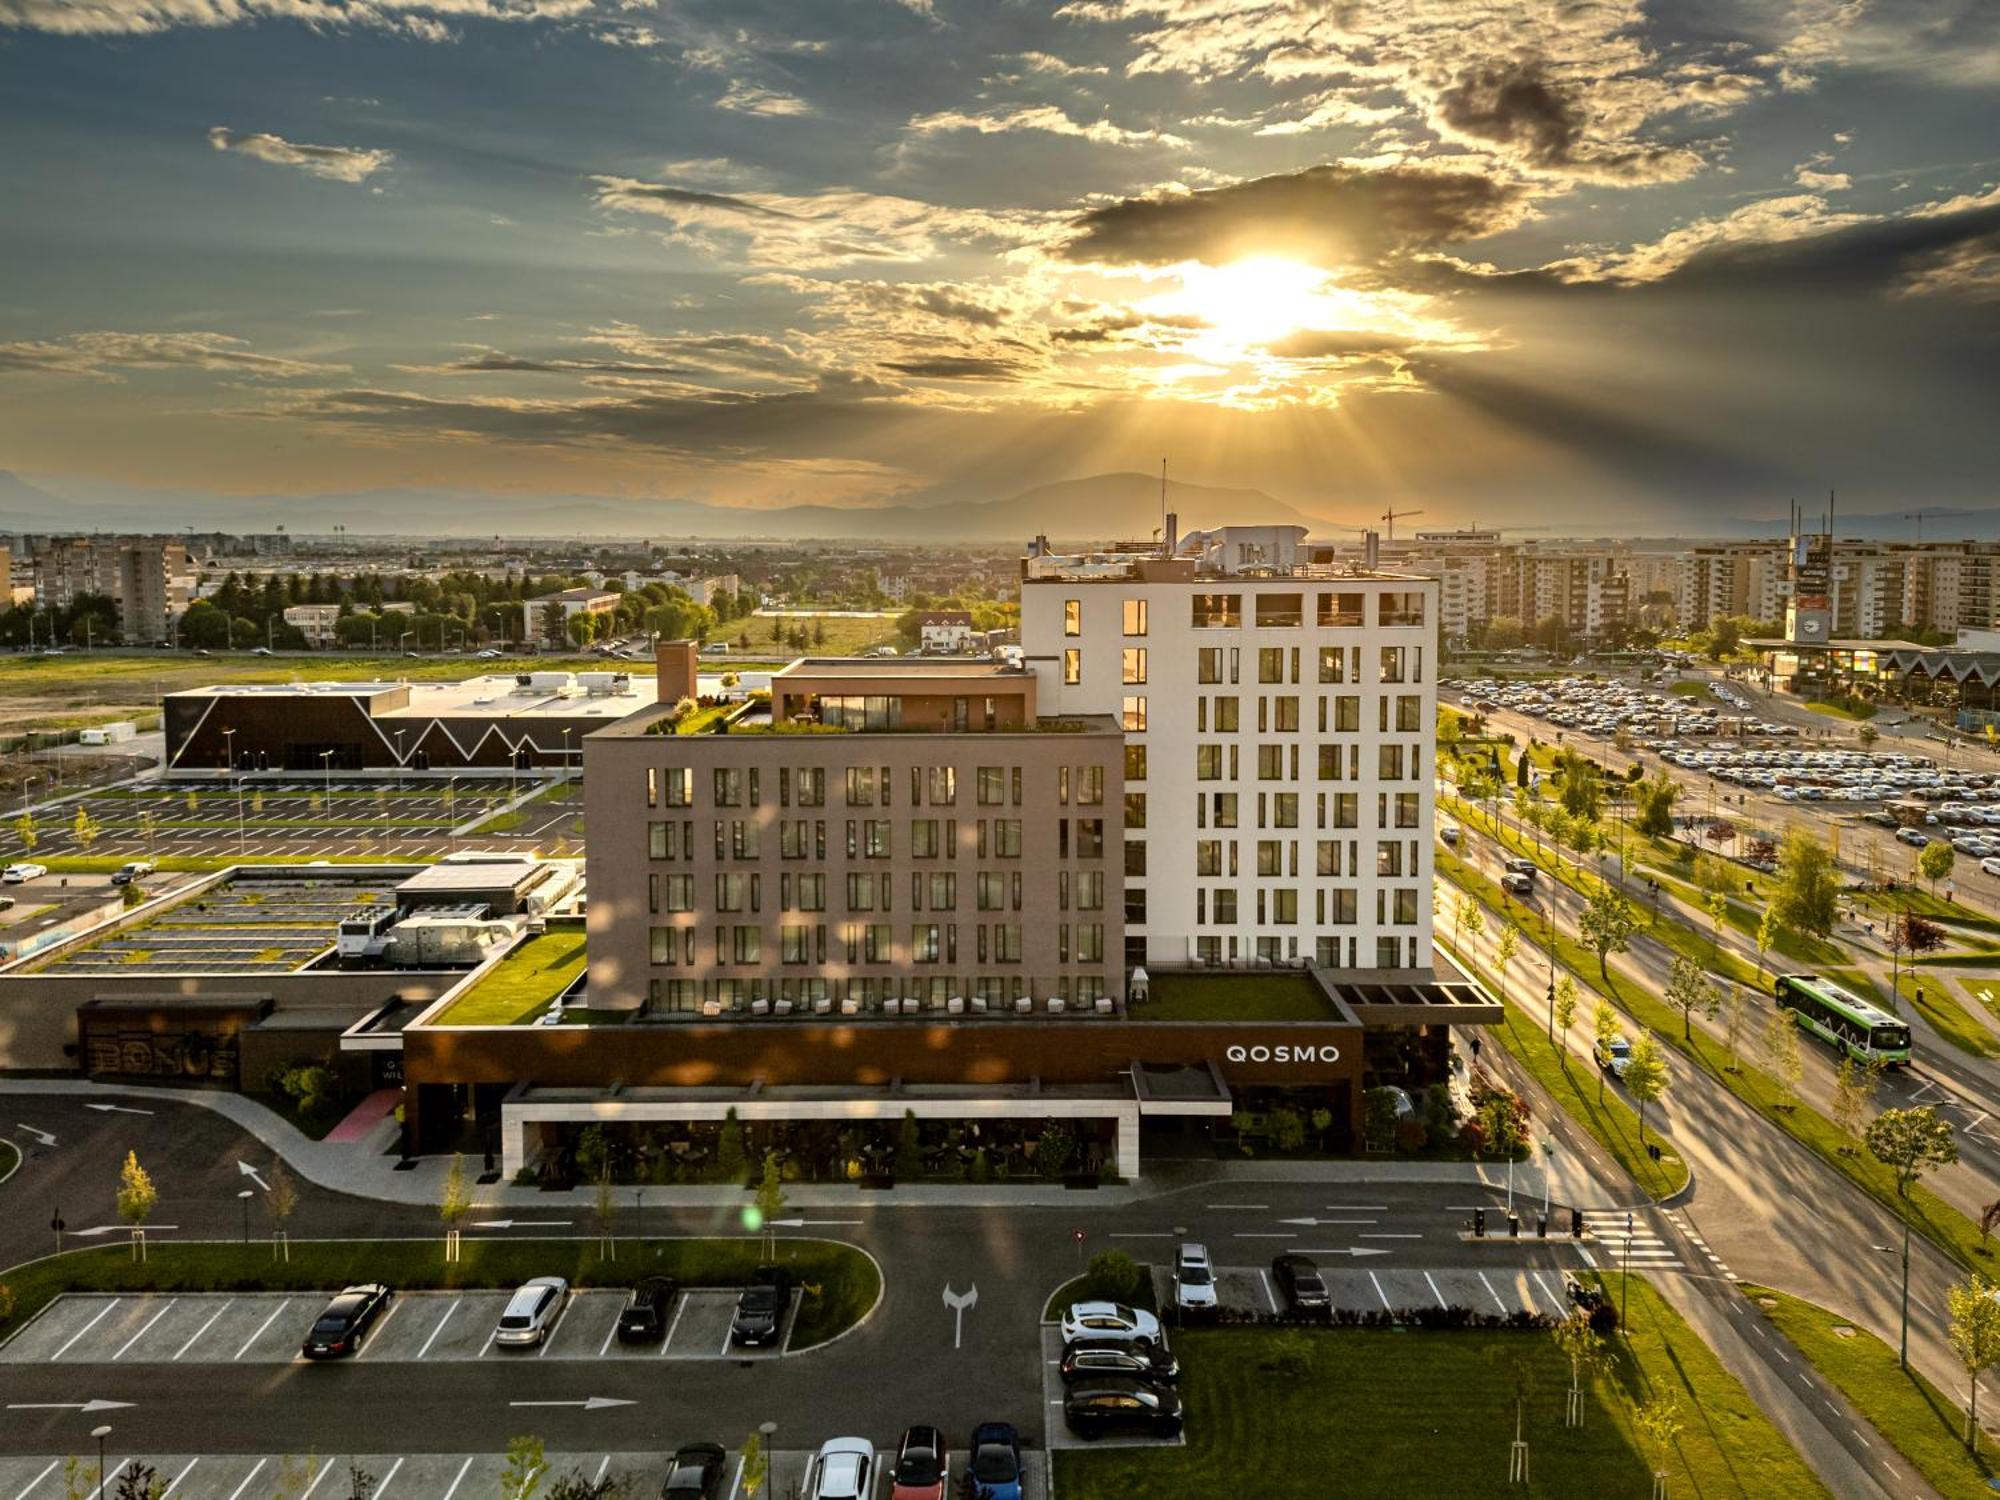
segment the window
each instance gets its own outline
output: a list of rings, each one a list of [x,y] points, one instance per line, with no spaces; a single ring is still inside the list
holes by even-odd
[[[1380,648],[1379,682],[1388,683],[1401,683],[1411,679],[1406,676],[1407,669],[1406,648],[1398,646]]]
[[[1303,622],[1303,597],[1300,593],[1285,594],[1258,594],[1255,601],[1255,620],[1258,628],[1299,627]]]
[[[1089,911],[1102,910],[1105,885],[1105,877],[1102,871],[1080,871],[1076,878],[1076,905],[1079,910]]]
[[[1274,889],[1271,894],[1273,904],[1270,921],[1280,925],[1292,925],[1298,922],[1297,887],[1283,886]]]
[[[1284,650],[1280,647],[1263,647],[1258,650],[1258,681],[1266,685],[1284,682]]]
[[[991,806],[1004,805],[1006,796],[1006,776],[1004,767],[992,766],[982,766],[977,768],[975,777],[976,799],[980,806]]]
[[[1128,840],[1125,844],[1124,872],[1127,877],[1144,877],[1147,873],[1147,844],[1143,841]]]
[[[1081,600],[1071,599],[1064,602],[1064,634],[1068,637],[1081,637]]]
[[[716,900],[716,910],[726,912],[740,912],[746,909],[746,904],[754,877],[742,874],[732,874],[722,873],[715,876]]]
[[[848,807],[869,807],[874,805],[875,795],[875,772],[873,767],[846,767],[845,774],[845,800]]]
[[[1235,888],[1215,888],[1211,896],[1212,919],[1217,924],[1234,924],[1237,920],[1237,893]]]
[[[868,873],[851,872],[846,876],[848,910],[858,912],[870,912],[876,909],[875,897],[876,889],[875,877]]]
[[[729,823],[729,856],[734,859],[751,860],[761,858],[761,826],[756,820],[732,819]]]
[[[1275,840],[1258,840],[1256,846],[1256,860],[1257,874],[1262,877],[1283,876],[1283,842]]]
[[[1358,892],[1352,888],[1328,890],[1328,925],[1352,925],[1358,923]]]
[[[692,805],[692,769],[685,767],[663,769],[661,774],[665,805],[671,807],[687,807]]]
[[[825,805],[825,769],[820,767],[798,769],[794,781],[797,805],[801,807]]]
[[[1323,593],[1318,594],[1317,607],[1317,622],[1320,627],[1358,627],[1364,625],[1365,595],[1359,592]]]
[[[1147,796],[1142,792],[1126,792],[1124,799],[1124,828],[1129,829],[1145,829],[1147,822]]]
[[[1335,793],[1332,799],[1332,826],[1336,828],[1358,828],[1358,793]]]
[[[1271,728],[1275,732],[1297,732],[1300,727],[1300,699],[1294,695],[1283,695],[1272,698]]]
[[[731,933],[731,961],[737,964],[754,964],[761,960],[761,928],[753,925],[738,925],[726,930]]]
[[[1065,648],[1063,654],[1063,681],[1065,685],[1079,685],[1081,678],[1081,653],[1079,648]]]
[[[1007,909],[1007,897],[1008,881],[1005,872],[983,871],[978,873],[975,884],[976,907],[982,911],[997,911]]]
[[[678,965],[684,966],[693,964],[693,928],[655,927],[649,930],[649,956],[651,964],[671,966]]]
[[[1123,635],[1142,637],[1148,635],[1148,601],[1141,599],[1125,599],[1122,605]]]
[[[938,923],[915,924],[911,929],[911,961],[917,963],[936,963],[940,961],[942,928]]]
[[[993,824],[994,834],[994,856],[1004,858],[1020,858],[1022,850],[1022,825],[1019,819],[996,819]]]
[[[1359,695],[1336,695],[1331,700],[1333,712],[1330,728],[1337,732],[1358,732],[1360,725]]]
[[[1081,818],[1076,820],[1077,838],[1076,854],[1079,859],[1094,859],[1103,857],[1104,831],[1104,820],[1100,818]]]
[[[1398,889],[1393,894],[1394,899],[1392,920],[1395,925],[1415,925],[1418,920],[1418,892],[1414,889]]]
[[[1145,780],[1147,775],[1147,750],[1144,744],[1132,744],[1124,747],[1124,775],[1127,782]]]
[[[862,823],[863,841],[862,858],[891,858],[891,824],[889,820],[867,820]]]
[[[1420,626],[1424,624],[1424,594],[1419,591],[1397,591],[1381,593],[1379,623],[1383,626]]]
[[[1194,594],[1192,598],[1192,627],[1197,629],[1236,628],[1241,626],[1241,596],[1237,594]]]
[[[1222,873],[1222,845],[1220,840],[1198,840],[1195,844],[1197,877],[1219,877]]]
[[[1104,798],[1104,767],[1094,765],[1078,767],[1076,771],[1076,803],[1081,806],[1102,805]]]
[[[796,908],[801,911],[825,911],[825,887],[826,877],[822,874],[797,876],[795,886]]]
[[[1276,744],[1261,744],[1257,747],[1257,775],[1260,780],[1284,780],[1284,746]]]
[[[1398,840],[1379,840],[1377,846],[1376,875],[1380,877],[1399,877],[1403,873],[1402,854],[1403,844]]]
[[[1272,796],[1272,826],[1280,828],[1296,828],[1298,824],[1298,796],[1294,793],[1279,793]]]
[[[940,852],[938,820],[933,819],[914,820],[910,825],[911,841],[910,853],[913,858],[936,858]]]
[[[1018,922],[998,923],[993,926],[993,961],[1004,963],[1018,963],[1022,961],[1022,926]]]
[[[741,805],[743,792],[743,771],[736,768],[717,767],[713,772],[713,792],[715,805],[721,807],[732,807]]]
[[[1419,805],[1420,799],[1418,793],[1396,793],[1395,798],[1395,826],[1399,828],[1415,828],[1419,826]]]
[[[688,912],[694,910],[693,889],[693,876],[688,874],[670,874],[661,879],[661,909],[668,912]]]
[[[674,852],[676,824],[664,821],[653,821],[648,823],[648,854],[651,859],[668,859],[676,857]]]
[[[1121,658],[1121,681],[1127,685],[1144,685],[1147,680],[1147,650],[1143,647],[1122,649]]]
[[[1197,681],[1201,684],[1220,684],[1223,680],[1223,652],[1221,647],[1199,647],[1197,651]]]
[[[956,770],[952,767],[930,767],[927,772],[927,801],[934,806],[955,806],[956,794]]]
[[[1396,729],[1400,732],[1418,733],[1423,728],[1422,699],[1417,695],[1399,695],[1396,700]]]
[[[1217,696],[1213,701],[1213,721],[1215,733],[1233,733],[1238,731],[1240,719],[1240,700],[1235,696]]]
[[[1238,827],[1238,794],[1231,792],[1213,794],[1212,815],[1213,825],[1218,828]]]
[[[1080,963],[1099,963],[1104,959],[1103,927],[1101,923],[1084,923],[1077,926],[1077,937],[1076,960]]]
[[[862,962],[880,964],[893,962],[893,930],[889,924],[868,924],[862,931]]]
[[[842,726],[850,729],[878,731],[898,728],[901,723],[902,698],[885,695],[824,695],[819,700],[821,721],[830,726]]]
[[[1147,727],[1147,698],[1142,695],[1128,695],[1123,697],[1121,707],[1121,725],[1126,732],[1144,732]]]
[[[1321,683],[1340,683],[1347,680],[1347,648],[1335,646],[1322,646],[1319,650],[1319,669],[1318,678]]]
[[[1400,745],[1385,744],[1378,747],[1378,777],[1383,780],[1403,780],[1404,768],[1404,747]]]

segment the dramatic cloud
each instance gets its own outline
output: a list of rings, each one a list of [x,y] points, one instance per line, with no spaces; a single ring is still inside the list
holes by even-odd
[[[390,151],[289,142],[272,133],[236,131],[221,125],[211,127],[207,137],[212,149],[246,155],[269,163],[293,167],[325,179],[360,185],[375,173],[388,167],[394,158]]]
[[[1675,180],[1699,170],[1700,158],[1681,148],[1608,146],[1590,139],[1590,120],[1579,89],[1554,84],[1536,63],[1519,61],[1480,68],[1462,75],[1435,96],[1432,118],[1442,133],[1462,141],[1494,147],[1534,170],[1612,182]]]
[[[218,28],[264,20],[291,19],[322,29],[365,27],[394,31],[423,40],[444,40],[448,35],[439,16],[460,20],[530,21],[562,19],[590,11],[593,0],[0,0],[0,26],[77,35],[149,34],[177,28]]]
[[[74,334],[58,339],[0,343],[0,373],[82,376],[115,381],[123,370],[197,370],[260,378],[297,378],[344,370],[345,366],[320,364],[256,353],[239,338],[215,332],[139,333],[100,331]]]
[[[744,114],[772,117],[800,117],[814,113],[813,107],[805,100],[794,95],[745,81],[731,82],[728,89],[716,102],[718,108]]]
[[[984,136],[1018,132],[1035,132],[1080,138],[1096,144],[1120,146],[1155,145],[1188,150],[1193,144],[1183,137],[1151,129],[1125,129],[1106,121],[1077,122],[1053,104],[990,111],[973,115],[956,109],[910,119],[907,130],[918,136],[957,132],[973,132]]]
[[[1398,166],[1379,169],[1330,164],[1210,190],[1123,200],[1080,215],[1061,253],[1072,261],[1123,264],[1166,264],[1194,260],[1216,265],[1251,256],[1290,256],[1317,264],[1344,264],[1411,248],[1444,245],[1488,235],[1520,223],[1527,206],[1523,189],[1480,174]]]

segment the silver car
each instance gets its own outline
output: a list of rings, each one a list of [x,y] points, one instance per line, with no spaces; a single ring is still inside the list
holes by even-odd
[[[513,1294],[501,1316],[494,1338],[496,1344],[511,1346],[539,1345],[545,1341],[565,1305],[569,1288],[565,1278],[548,1276],[534,1278],[524,1284]]]

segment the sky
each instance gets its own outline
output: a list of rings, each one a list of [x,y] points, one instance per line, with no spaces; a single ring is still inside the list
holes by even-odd
[[[317,496],[409,487],[480,494],[681,498],[737,506],[938,504],[1002,498],[1032,484],[1168,462],[1178,479],[1256,489],[1335,521],[1417,506],[1432,523],[1495,521],[1675,532],[1840,490],[1844,510],[2000,504],[2000,7],[1987,0],[1068,0],[0,0],[0,465],[57,491],[85,482],[294,497],[309,530]]]

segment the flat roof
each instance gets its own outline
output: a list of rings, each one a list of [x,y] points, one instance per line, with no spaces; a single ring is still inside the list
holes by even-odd
[[[408,693],[404,703],[371,707],[371,714],[381,723],[449,718],[537,719],[601,719],[609,723],[657,702],[657,679],[650,669],[629,672],[536,673],[531,671],[486,674],[450,682],[385,681],[257,683],[222,683],[180,690],[166,697],[307,699],[348,697],[371,700],[398,692]],[[544,678],[540,687],[522,685],[519,677]],[[550,687],[545,679],[558,676],[572,680]],[[704,683],[703,691],[720,690],[717,678],[712,689]]]
[[[909,657],[801,658],[772,674],[773,685],[802,677],[879,675],[917,679],[932,678],[956,680],[984,678],[997,678],[1019,681],[1033,676],[1021,668],[996,660],[928,657],[914,655]]]
[[[446,896],[461,893],[483,893],[501,885],[517,886],[540,870],[542,860],[531,854],[487,856],[477,860],[448,860],[435,864],[397,884],[396,895]]]

